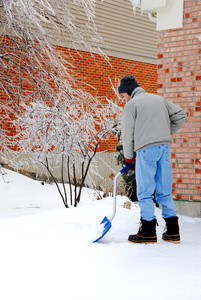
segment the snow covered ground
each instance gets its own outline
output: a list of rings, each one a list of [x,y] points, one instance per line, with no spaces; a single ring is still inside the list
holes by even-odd
[[[156,213],[159,225],[157,229],[159,243],[150,245],[135,245],[127,241],[128,235],[137,232],[139,225],[139,210],[137,205],[132,203],[131,210],[123,208],[123,203],[128,199],[118,196],[117,213],[112,223],[112,227],[102,240],[97,243],[92,243],[96,233],[96,227],[102,220],[105,215],[109,217],[112,211],[112,197],[97,201],[91,190],[85,189],[79,207],[66,209],[54,185],[45,185],[16,173],[6,170],[7,175],[0,179],[0,300],[12,300],[16,299],[25,300],[61,300],[65,299],[76,300],[124,300],[135,299],[139,300],[176,299],[201,299],[201,285],[200,281],[201,267],[201,219],[179,216],[181,236],[181,244],[173,244],[162,241],[161,237],[164,226],[164,221],[161,216],[161,211],[157,208]]]

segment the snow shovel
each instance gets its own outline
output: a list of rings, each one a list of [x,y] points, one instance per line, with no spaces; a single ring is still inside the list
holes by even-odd
[[[111,227],[111,222],[113,219],[116,213],[116,194],[117,178],[127,170],[134,164],[132,163],[131,163],[127,165],[117,173],[114,179],[113,188],[113,210],[112,214],[110,218],[107,218],[106,215],[100,224],[99,223],[98,235],[100,232],[100,236],[97,239],[93,241],[93,243],[97,242],[108,232]]]

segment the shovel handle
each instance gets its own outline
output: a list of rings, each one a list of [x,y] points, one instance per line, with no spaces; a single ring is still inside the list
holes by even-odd
[[[114,179],[113,188],[113,211],[111,217],[110,216],[109,220],[112,221],[116,213],[116,194],[117,182],[117,178],[127,170],[134,164],[132,163],[131,163],[127,165],[117,173]]]
[[[121,175],[122,174],[127,170],[134,164],[132,163],[131,163],[127,165],[122,169],[120,171]]]

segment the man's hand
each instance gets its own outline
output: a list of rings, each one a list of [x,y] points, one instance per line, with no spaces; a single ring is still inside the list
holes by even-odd
[[[132,167],[130,167],[130,170],[135,170],[135,168],[136,158],[134,157],[131,159],[129,159],[125,158],[125,165],[127,165],[131,163],[133,163]]]

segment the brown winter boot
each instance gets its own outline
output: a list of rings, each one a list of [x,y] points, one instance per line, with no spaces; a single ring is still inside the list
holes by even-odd
[[[138,233],[135,235],[130,235],[127,240],[133,243],[143,243],[147,244],[152,243],[156,243],[157,241],[156,230],[156,226],[157,222],[155,218],[151,221],[146,221],[141,218],[141,224]]]
[[[168,241],[174,243],[180,243],[180,236],[179,229],[178,218],[177,216],[175,217],[167,218],[165,219],[166,225],[166,231],[163,233],[162,238],[164,241]]]

